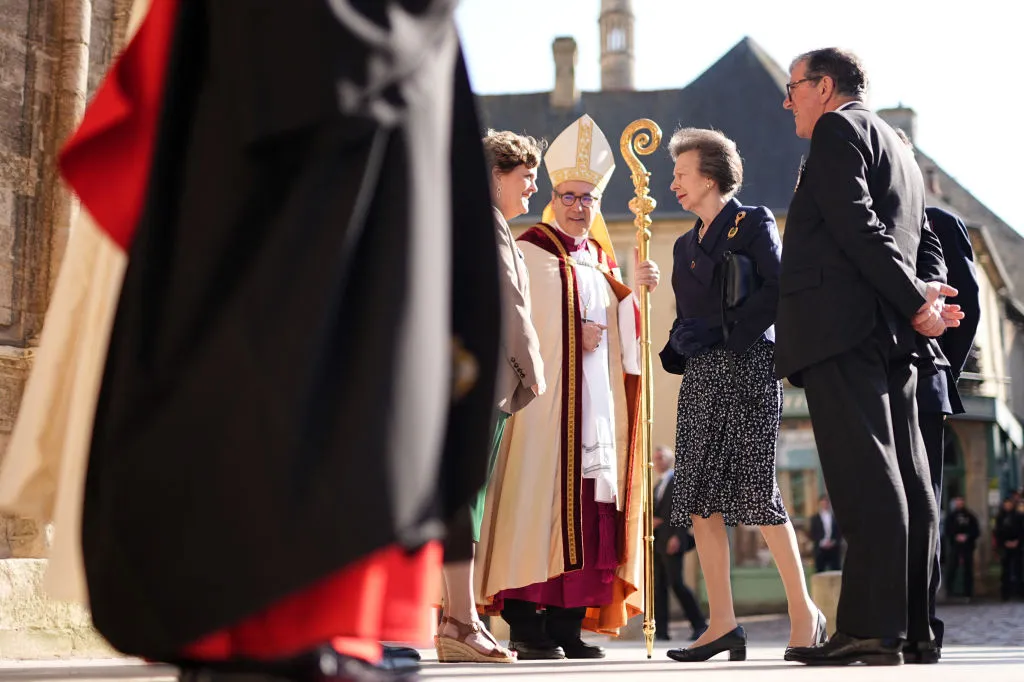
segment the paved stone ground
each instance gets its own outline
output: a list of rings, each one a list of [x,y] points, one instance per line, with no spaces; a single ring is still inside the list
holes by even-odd
[[[947,647],[938,666],[858,667],[814,669],[783,661],[780,646],[748,648],[748,661],[731,663],[726,660],[684,665],[666,659],[664,652],[667,646],[657,646],[653,659],[647,660],[642,647],[633,642],[610,644],[608,658],[600,661],[525,662],[509,665],[468,664],[444,665],[425,657],[421,678],[425,682],[452,682],[472,679],[489,680],[500,678],[522,682],[570,682],[593,680],[655,682],[678,682],[683,676],[713,682],[790,682],[801,679],[807,682],[857,681],[884,682],[957,682],[982,679],[986,682],[1020,682],[1024,677],[1024,647]],[[172,682],[176,680],[173,669],[160,666],[146,666],[133,662],[115,664],[109,661],[97,661],[89,663],[0,664],[0,678],[7,682]]]
[[[936,614],[946,622],[945,644],[972,646],[1024,646],[1024,600],[1004,603],[983,602],[979,603],[956,603],[940,604]],[[739,621],[746,631],[751,646],[785,645],[789,636],[789,621],[785,615],[767,615],[740,617]],[[671,623],[671,631],[674,641],[669,643],[674,647],[686,646],[691,629],[686,621]],[[1023,674],[1020,682],[1024,682]]]
[[[940,604],[936,613],[946,624],[945,645],[984,646],[1013,646],[1024,647],[1024,602],[1014,601],[1002,603]],[[738,619],[747,632],[749,642],[753,645],[788,642],[789,630],[788,617],[776,615],[746,617]],[[684,637],[690,633],[690,626],[685,623],[673,623],[672,632],[677,638]],[[684,639],[674,646],[685,646]],[[1020,680],[1024,682],[1024,670]]]
[[[685,646],[685,638],[675,642],[659,642],[652,659],[647,661],[642,642],[615,641],[597,637],[592,638],[608,647],[609,657],[602,661],[523,662],[512,665],[438,665],[433,650],[425,650],[422,678],[427,682],[504,678],[530,682],[593,680],[638,680],[644,682],[678,681],[681,674],[697,674],[711,682],[787,682],[803,676],[809,682],[841,680],[920,682],[956,682],[982,679],[986,682],[1024,682],[1024,602],[1000,604],[943,605],[938,612],[947,622],[947,641],[941,664],[931,666],[863,667],[813,669],[781,660],[788,633],[788,619],[776,615],[741,618],[750,642],[747,661],[731,663],[724,659],[701,664],[680,664],[667,659],[664,651],[674,646]],[[175,670],[162,666],[147,666],[129,658],[125,660],[0,662],[0,679],[4,682],[174,682]],[[687,624],[679,622],[673,630],[681,636],[690,632]]]

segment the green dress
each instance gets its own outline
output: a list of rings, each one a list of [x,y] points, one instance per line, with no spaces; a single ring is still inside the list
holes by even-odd
[[[478,543],[480,539],[480,534],[485,507],[488,483],[493,472],[504,431],[505,425],[510,415],[502,410],[498,410],[493,437],[492,448],[488,462],[487,477],[476,498],[470,502],[470,511],[472,522],[473,541]]]

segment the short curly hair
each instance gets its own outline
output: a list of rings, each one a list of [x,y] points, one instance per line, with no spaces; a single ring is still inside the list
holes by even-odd
[[[690,127],[676,130],[668,144],[670,154],[673,161],[688,151],[697,151],[699,156],[699,172],[715,182],[723,196],[730,198],[741,189],[743,178],[743,165],[735,142],[717,130]]]
[[[529,136],[517,134],[510,131],[496,131],[489,128],[482,140],[488,169],[496,168],[500,173],[508,173],[520,165],[523,165],[530,169],[535,168],[540,164],[542,152],[543,142]]]

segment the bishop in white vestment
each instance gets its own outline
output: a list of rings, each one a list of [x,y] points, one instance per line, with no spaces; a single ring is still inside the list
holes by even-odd
[[[511,646],[522,659],[603,657],[603,650],[580,640],[581,628],[613,634],[642,608],[642,564],[641,458],[635,449],[639,381],[638,305],[630,289],[622,282],[600,213],[601,197],[615,167],[612,148],[594,120],[585,114],[556,138],[544,158],[554,191],[543,221],[529,229],[518,239],[530,277],[533,321],[539,336],[548,391],[510,419],[489,488],[477,562],[477,598],[487,611],[500,611],[511,627]],[[656,287],[660,273],[652,261],[638,264],[635,283]]]

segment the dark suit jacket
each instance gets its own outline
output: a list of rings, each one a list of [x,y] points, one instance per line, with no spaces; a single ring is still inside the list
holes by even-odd
[[[694,547],[693,538],[685,528],[674,527],[670,525],[672,502],[676,480],[674,472],[667,485],[660,500],[656,501],[653,512],[653,517],[662,519],[663,523],[654,531],[654,548],[656,553],[665,554],[668,541],[670,537],[675,536],[679,537],[681,541],[681,551],[685,553]]]
[[[975,270],[973,250],[965,224],[956,216],[937,207],[927,207],[926,214],[932,231],[940,243],[947,272],[947,282],[959,291],[958,295],[948,301],[960,305],[965,316],[959,327],[949,328],[936,342],[947,362],[940,371],[929,375],[923,371],[918,381],[917,399],[919,410],[923,412],[950,414],[959,414],[965,412],[956,386],[956,382],[970,352],[980,319],[979,287]],[[923,272],[919,262],[918,277],[926,281],[930,279],[929,273]]]
[[[980,527],[976,516],[969,510],[965,508],[960,510],[953,510],[947,516],[944,527],[947,540],[952,547],[962,547],[973,551],[980,534]],[[956,542],[956,536],[961,534],[966,536],[965,542],[961,544]]]
[[[813,132],[809,155],[790,205],[783,243],[775,359],[777,374],[800,386],[799,371],[858,346],[874,329],[881,315],[896,343],[912,352],[917,340],[909,321],[925,302],[926,284],[914,275],[924,222],[925,190],[921,173],[910,152],[889,125],[858,101],[842,110],[826,113],[818,121]],[[935,265],[944,276],[944,265]]]
[[[819,549],[818,543],[825,537],[824,525],[820,513],[816,513],[811,517],[810,530],[810,537],[815,545],[815,552]],[[842,539],[842,533],[834,514],[833,512],[832,531],[832,538],[835,542],[835,549],[838,549]]]
[[[698,243],[697,237],[702,224],[699,219],[691,231],[678,238],[674,246],[672,284],[676,302],[677,314],[672,330],[686,318],[703,318],[709,327],[722,327],[722,256],[728,251],[742,253],[752,259],[762,280],[762,286],[731,315],[732,327],[725,347],[737,353],[745,352],[759,339],[775,340],[774,323],[778,301],[778,278],[781,248],[781,242],[773,214],[765,207],[743,206],[734,198],[725,205],[709,227],[703,240]],[[667,344],[660,354],[664,370],[681,375],[686,360]]]

